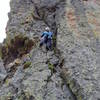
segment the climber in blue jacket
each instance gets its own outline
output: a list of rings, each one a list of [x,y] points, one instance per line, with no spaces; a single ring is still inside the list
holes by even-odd
[[[43,32],[41,36],[40,47],[44,44],[46,44],[46,48],[47,50],[51,50],[52,44],[52,37],[53,33],[51,31],[50,33],[50,28],[48,27],[46,27],[44,32]]]

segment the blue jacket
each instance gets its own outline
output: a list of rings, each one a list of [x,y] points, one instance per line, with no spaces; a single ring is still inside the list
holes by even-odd
[[[53,33],[52,32],[48,32],[46,31],[44,32],[43,32],[41,37],[46,37],[46,35],[49,39],[53,39],[52,38]]]

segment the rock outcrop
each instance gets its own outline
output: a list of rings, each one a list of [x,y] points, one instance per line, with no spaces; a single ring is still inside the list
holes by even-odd
[[[6,32],[7,34],[7,38],[1,46],[0,44],[0,56],[2,60],[0,58],[0,100],[99,100],[100,98],[100,33],[99,35],[100,29],[100,1],[98,0],[41,0],[11,0],[10,4],[11,10],[9,14],[9,20],[7,24]],[[39,48],[39,40],[41,32],[43,32],[46,26],[49,26],[54,34],[53,39],[53,45],[54,47],[52,51],[46,51]]]

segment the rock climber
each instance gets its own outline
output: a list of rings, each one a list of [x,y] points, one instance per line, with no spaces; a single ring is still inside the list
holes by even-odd
[[[43,32],[41,36],[40,47],[44,45],[42,44],[46,44],[46,50],[51,50],[52,46],[52,37],[53,33],[51,32],[49,27],[46,27],[44,32]]]

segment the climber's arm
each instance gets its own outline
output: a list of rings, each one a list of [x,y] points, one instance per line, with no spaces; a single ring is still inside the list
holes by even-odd
[[[44,31],[41,35],[42,38],[44,35]]]

